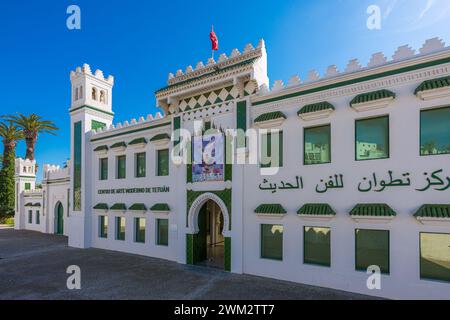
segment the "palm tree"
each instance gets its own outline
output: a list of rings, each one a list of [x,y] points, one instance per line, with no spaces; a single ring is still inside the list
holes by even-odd
[[[0,137],[4,140],[2,140],[4,147],[4,151],[2,157],[2,166],[3,168],[7,167],[10,163],[10,162],[15,160],[10,156],[15,154],[15,149],[16,145],[19,140],[23,139],[24,135],[23,136],[23,131],[11,122],[7,124],[3,122],[0,122]]]
[[[32,114],[28,116],[21,114],[11,115],[5,117],[6,120],[12,122],[16,126],[22,129],[26,144],[26,154],[25,158],[31,160],[35,160],[35,145],[39,134],[46,133],[50,134],[55,135],[54,131],[59,130],[52,121],[46,120],[42,120],[42,117],[35,114]]]

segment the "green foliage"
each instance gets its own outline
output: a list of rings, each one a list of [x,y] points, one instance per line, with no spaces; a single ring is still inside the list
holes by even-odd
[[[9,217],[14,215],[15,197],[15,179],[14,164],[15,152],[13,151],[5,155],[5,160],[9,160],[4,162],[5,166],[0,170],[0,217]]]

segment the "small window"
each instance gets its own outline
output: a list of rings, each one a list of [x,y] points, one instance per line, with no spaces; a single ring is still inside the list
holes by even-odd
[[[126,177],[126,156],[124,155],[120,156],[117,156],[116,161],[117,159],[117,171],[116,178],[119,179],[125,179]]]
[[[267,259],[278,260],[283,260],[283,225],[261,224],[261,258]]]
[[[25,190],[30,190],[31,188],[31,183],[25,183]]]
[[[331,163],[331,128],[329,124],[324,126],[315,127],[309,128],[304,128],[304,165],[322,164]]]
[[[420,119],[420,155],[422,156],[446,154],[450,154],[450,107],[443,108],[423,111],[421,111]]]
[[[168,219],[157,219],[157,245],[168,246],[168,226],[169,222]]]
[[[168,148],[163,150],[158,150],[157,153],[157,175],[160,176],[168,176],[169,174],[169,152]]]
[[[77,88],[75,88],[75,100],[76,102],[79,98],[79,89]]]
[[[101,90],[100,93],[100,102],[102,103],[106,103],[105,91]]]
[[[383,159],[389,158],[389,116],[384,116],[382,117],[360,120],[356,120],[355,127],[356,125],[356,140],[355,144],[356,152],[356,161],[366,160]]]
[[[101,158],[103,159],[99,159],[99,163],[100,169],[99,167],[100,175],[99,180],[107,180],[108,178],[108,158]]]
[[[33,220],[32,211],[33,210],[29,210],[28,213],[28,223],[31,224]]]
[[[309,264],[325,266],[331,266],[331,248],[330,237],[331,233],[330,228],[312,227],[304,227],[304,263]]]
[[[79,98],[82,99],[83,99],[83,86],[80,86],[79,94]]]
[[[260,164],[261,168],[272,168],[283,167],[283,131],[275,131],[273,132],[269,132],[261,135],[260,152]]]
[[[36,224],[38,224],[39,226],[40,222],[40,212],[38,209],[36,212]]]
[[[96,88],[92,88],[92,100],[97,100],[97,92]]]
[[[116,240],[119,240],[124,241],[125,239],[125,217],[116,217]]]
[[[145,243],[145,235],[146,223],[146,219],[144,218],[135,218],[135,242],[140,243]]]
[[[422,279],[426,279],[446,281],[450,282],[450,234],[426,233],[420,233],[420,276]]]
[[[102,238],[107,238],[108,230],[108,217],[106,216],[99,216],[99,237]]]
[[[385,230],[372,230],[356,229],[355,233],[356,261],[356,270],[363,271],[367,271],[367,267],[374,265],[379,267],[382,273],[389,274],[389,231]]]
[[[135,177],[139,178],[147,176],[146,175],[146,153],[138,153],[136,154],[135,155]]]

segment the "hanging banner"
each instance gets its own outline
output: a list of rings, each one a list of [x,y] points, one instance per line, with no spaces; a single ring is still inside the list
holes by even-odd
[[[195,136],[193,144],[193,151],[192,180],[193,182],[222,181],[224,180],[224,138],[222,134],[210,134],[212,135]]]

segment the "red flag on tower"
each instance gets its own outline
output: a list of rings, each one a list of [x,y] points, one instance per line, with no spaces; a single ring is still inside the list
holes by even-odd
[[[214,31],[213,27],[213,25],[210,33],[210,37],[212,48],[213,51],[217,51],[219,48],[219,44],[218,39]]]

